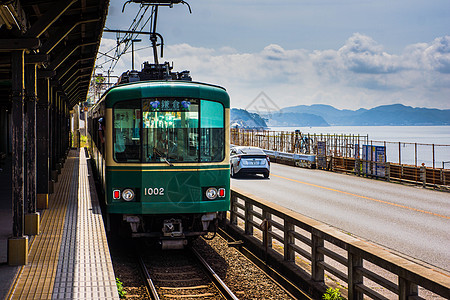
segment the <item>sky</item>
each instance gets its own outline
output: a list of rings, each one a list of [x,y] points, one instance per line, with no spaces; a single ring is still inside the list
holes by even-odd
[[[262,110],[272,110],[297,105],[328,104],[340,109],[372,108],[381,105],[400,103],[408,106],[450,109],[450,0],[292,0],[278,1],[256,0],[188,0],[192,13],[190,15],[187,5],[179,4],[172,7],[159,7],[157,30],[164,38],[164,57],[159,60],[173,62],[175,71],[190,70],[194,81],[207,82],[225,87],[230,95],[232,107]],[[141,5],[129,2],[122,11],[124,1],[111,0],[106,24],[106,28],[127,30]],[[142,42],[135,43],[135,69],[144,61],[154,61],[148,36],[141,35]],[[116,63],[113,74],[118,75],[131,68],[131,50]],[[100,52],[104,53],[116,47],[116,34],[104,32]],[[110,65],[104,56],[98,56],[96,73],[105,73]],[[149,25],[144,30],[149,32]]]

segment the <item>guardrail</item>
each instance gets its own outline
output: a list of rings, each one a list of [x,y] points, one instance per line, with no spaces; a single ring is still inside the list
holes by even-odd
[[[362,176],[368,176],[380,178],[384,178],[388,181],[393,180],[418,184],[423,186],[438,187],[445,189],[450,185],[450,169],[431,168],[396,164],[387,162],[378,162],[353,158],[337,157],[328,157],[325,162],[327,164],[321,168],[332,171],[347,172]],[[262,149],[270,158],[272,162],[280,163],[294,166],[312,168],[319,167],[318,162],[318,156],[311,154],[300,154],[275,151]],[[380,168],[384,169],[382,174],[375,174],[373,170]]]
[[[285,161],[291,162],[292,165],[303,167],[315,168],[316,164],[316,155],[308,154],[303,154],[289,153],[277,151],[275,151],[263,149],[263,150],[270,158],[273,162]]]
[[[444,158],[443,154],[450,145],[427,144],[399,142],[375,141],[369,140],[367,135],[341,135],[303,134],[299,132],[286,132],[237,129],[233,128],[231,132],[231,142],[236,145],[261,147],[269,155],[272,161],[295,166],[312,168],[317,167],[333,171],[351,172],[355,174],[400,181],[413,183],[448,190],[450,185],[450,169],[445,169],[445,165],[450,163],[449,161],[442,161],[442,168],[437,167],[437,157]],[[384,145],[386,151],[385,155],[391,158],[398,158],[398,161],[394,160],[387,162],[366,161],[355,157],[355,150],[357,145]],[[363,172],[360,164],[385,168],[386,172],[382,175]],[[325,143],[325,148],[320,151],[319,142]],[[425,162],[427,166],[419,164],[419,157]],[[410,158],[406,160],[404,156],[409,153]],[[431,157],[431,158],[424,160],[423,157]],[[309,158],[316,158],[314,162]],[[298,155],[304,155],[300,159]],[[405,152],[407,148],[410,152]]]
[[[297,282],[301,288],[308,290],[314,298],[320,298],[328,285],[336,284],[344,288],[343,291],[349,299],[362,299],[366,296],[375,299],[421,299],[433,297],[437,294],[446,299],[450,299],[450,276],[422,262],[420,264],[399,255],[392,251],[388,251],[371,243],[355,238],[332,227],[252,195],[233,188],[231,196],[231,207],[227,229],[245,240],[246,244],[253,252],[272,264],[286,276]]]
[[[350,172],[359,175],[363,175],[381,178],[385,178],[387,181],[394,180],[418,184],[423,185],[421,186],[440,187],[447,190],[450,183],[450,169],[432,168],[428,168],[424,166],[418,166],[402,165],[386,162],[381,162],[367,161],[359,159],[339,157],[331,157],[331,161],[329,170],[331,171]],[[383,167],[384,171],[383,175],[365,174],[364,173],[361,166],[365,163],[369,166],[369,170],[374,168],[374,166]]]

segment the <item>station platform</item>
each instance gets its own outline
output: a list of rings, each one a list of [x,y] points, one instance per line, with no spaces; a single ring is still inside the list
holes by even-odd
[[[55,187],[54,193],[50,195],[48,209],[41,212],[40,234],[30,238],[29,243],[29,252],[27,265],[16,268],[0,267],[0,278],[12,276],[5,299],[119,299],[112,263],[108,247],[106,235],[92,174],[90,174],[84,149],[72,149],[69,154]]]

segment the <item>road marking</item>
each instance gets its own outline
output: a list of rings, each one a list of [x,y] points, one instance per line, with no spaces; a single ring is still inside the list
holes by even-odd
[[[373,198],[360,195],[351,193],[322,186],[297,180],[285,177],[271,173],[271,176],[273,176],[287,180],[299,183],[306,185],[315,187],[327,190],[344,194],[361,198],[372,201],[390,205],[414,211],[432,215],[442,218],[450,220],[450,217],[448,216],[443,215],[424,210],[420,209],[418,209],[403,205],[390,202]]]

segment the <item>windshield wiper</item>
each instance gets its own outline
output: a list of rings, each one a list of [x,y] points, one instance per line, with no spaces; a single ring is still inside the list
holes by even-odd
[[[159,150],[154,147],[153,149],[154,153],[155,153],[165,161],[169,166],[173,166],[173,164],[167,160],[167,159]]]

